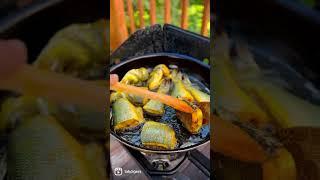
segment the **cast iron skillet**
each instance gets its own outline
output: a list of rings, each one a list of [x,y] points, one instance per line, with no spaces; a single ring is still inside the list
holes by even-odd
[[[197,77],[202,83],[206,85],[206,87],[210,87],[210,66],[205,64],[198,60],[191,57],[179,54],[169,53],[156,53],[154,54],[150,54],[132,58],[114,66],[110,70],[110,74],[112,73],[118,74],[120,80],[125,74],[125,73],[132,69],[136,68],[145,67],[153,67],[159,64],[173,65],[177,65],[179,68],[184,69],[187,73],[191,73],[199,76]],[[122,138],[117,134],[113,130],[111,126],[111,135],[119,141],[125,145],[137,150],[144,152],[151,153],[161,153],[165,154],[181,152],[189,151],[197,148],[210,142],[210,133],[201,141],[196,144],[186,147],[181,148],[177,148],[173,150],[156,150],[138,146]]]

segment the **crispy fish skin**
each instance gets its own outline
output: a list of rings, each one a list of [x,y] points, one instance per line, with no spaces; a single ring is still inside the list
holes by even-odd
[[[163,115],[164,111],[164,104],[158,101],[154,100],[149,100],[143,107],[144,110],[151,115],[159,116]],[[157,92],[159,93],[166,94],[169,92],[171,85],[171,81],[168,79],[163,79],[159,88]]]
[[[248,48],[246,44],[241,44],[238,48],[238,53],[239,57],[237,62],[233,64],[236,70],[238,80],[242,87],[254,96],[272,116],[276,123],[278,125],[282,128],[301,127],[319,127],[320,125],[319,116],[320,118],[320,107],[294,95],[289,92],[285,89],[280,86],[273,84],[265,79],[261,69],[260,69],[255,60],[254,57]]]
[[[106,24],[105,20],[99,20],[93,23],[83,24],[73,24],[64,28],[59,31],[53,36],[45,47],[40,54],[34,63],[35,66],[41,69],[51,70],[57,72],[61,72],[83,78],[90,78],[99,76],[103,76],[103,69],[100,67],[103,67],[106,59],[108,58],[108,53],[104,45],[105,24]]]
[[[144,120],[142,110],[139,106],[139,108],[136,108],[132,103],[131,105],[130,101],[125,98],[120,98],[113,103],[112,110],[114,122],[114,129],[115,131],[128,129],[129,128],[135,127],[144,122]]]
[[[203,124],[206,124],[210,122],[210,102],[200,102],[199,104],[198,102],[200,110],[202,111],[203,117]]]
[[[110,102],[112,103],[121,98],[127,98],[127,95],[125,93],[121,92],[112,92],[110,96]]]
[[[156,116],[160,116],[163,115],[164,111],[164,104],[158,101],[153,100],[149,100],[151,101],[148,101],[148,103],[145,103],[147,104],[143,106],[143,108],[148,114]]]
[[[202,109],[196,108],[194,112],[191,114],[178,111],[176,113],[178,118],[182,123],[185,128],[191,133],[194,134],[198,134],[203,124],[203,114],[201,110]]]
[[[60,125],[54,118],[47,116],[38,116],[26,120],[10,134],[8,148],[8,179],[30,179],[39,180],[44,179],[48,180],[67,179],[90,180],[94,179],[95,175],[91,172],[85,157],[85,153],[83,147],[64,129]]]
[[[210,121],[210,95],[204,92],[203,92],[194,86],[192,84],[187,75],[184,74],[182,77],[184,83],[186,88],[192,95],[197,102],[197,103],[203,114],[203,117],[206,121],[206,123]]]
[[[164,64],[160,64],[156,66],[155,69],[159,68],[160,69],[163,71],[163,75],[166,77],[168,77],[170,75],[170,71],[168,67]]]
[[[32,117],[40,113],[40,110],[38,104],[38,99],[34,97],[28,96],[23,96],[16,98],[14,97],[6,99],[2,105],[1,104],[0,121],[0,131],[2,132],[15,128],[18,123],[19,120],[27,118]]]
[[[245,83],[246,88],[250,90],[260,101],[268,111],[274,117],[277,124],[283,128],[302,127],[319,127],[320,125],[319,116],[320,118],[320,107],[302,99],[292,94],[286,90],[280,87],[274,85],[270,83],[263,82],[258,80],[259,81],[253,81]]]
[[[141,106],[142,105],[147,104],[145,103],[149,100],[147,98],[136,95],[131,94],[127,94],[127,99],[132,103],[135,105]],[[148,87],[142,87],[140,88],[147,89],[148,89]]]
[[[126,98],[132,103],[135,105],[142,105],[146,104],[146,103],[148,99],[147,99],[143,97],[131,94],[127,94],[122,92],[116,91],[117,92],[112,92],[110,96],[110,102],[112,103],[116,101],[118,99],[122,98]],[[146,89],[148,88],[146,87],[140,87]]]
[[[200,130],[203,124],[203,115],[202,110],[197,107],[195,107],[194,113],[190,114],[187,113],[176,111],[178,119],[182,122],[183,126],[191,133],[193,134],[197,134]],[[187,89],[182,79],[182,73],[177,71],[178,70],[174,70],[171,74],[171,78],[172,78],[174,84],[173,89],[171,93],[171,97],[172,96],[185,100],[190,103],[194,103],[195,99]]]
[[[177,144],[177,140],[175,136],[175,132],[172,128],[165,124],[153,121],[147,121],[144,125],[141,132],[141,140],[143,145],[149,147],[159,149],[173,149],[175,148]]]
[[[186,88],[191,94],[197,102],[210,102],[210,95],[206,93],[203,92],[197,88],[191,85],[185,85]]]
[[[180,80],[174,80],[173,82],[174,86],[173,84],[173,89],[171,93],[171,96],[178,98],[182,98],[180,99],[186,100],[190,102],[193,102],[194,101],[194,97],[191,94],[186,88],[182,81]]]
[[[101,139],[105,138],[105,129],[103,128],[104,120],[104,113],[90,111],[83,109],[79,109],[79,107],[70,105],[58,105],[54,103],[51,103],[46,100],[42,98],[29,96],[22,96],[18,97],[8,98],[2,105],[0,115],[0,132],[7,132],[11,131],[15,128],[20,124],[24,122],[25,119],[31,118],[38,115],[48,115],[52,116],[68,130],[71,134],[75,136],[79,136],[89,138],[97,138]]]
[[[218,110],[221,109],[236,115],[239,120],[252,123],[257,126],[262,126],[270,121],[270,120],[266,112],[264,112],[262,108],[244,91],[240,87],[237,82],[235,77],[234,68],[231,62],[229,52],[229,40],[226,34],[219,36],[216,40],[216,52],[214,58],[215,58],[212,78],[215,88],[215,106]]]
[[[210,121],[210,95],[207,94],[194,87],[190,86],[187,86],[187,88],[189,91],[193,96],[196,99],[197,103],[203,114],[203,119],[205,119],[205,123],[211,122]]]
[[[153,70],[150,74],[150,79],[148,81],[148,86],[150,90],[155,90],[160,86],[162,78],[164,77],[168,77],[170,75],[170,71],[167,66],[163,64],[160,64],[156,66],[155,67]]]
[[[138,69],[132,69],[127,72],[121,80],[120,83],[129,84],[136,84],[140,82],[145,81],[149,78],[149,73],[147,69],[143,67],[142,67]]]
[[[198,103],[199,102],[210,102],[210,95],[203,92],[196,88],[192,86],[186,86],[186,89],[189,90],[189,91]]]
[[[216,66],[213,70],[213,83],[215,84],[216,98],[216,108],[222,108],[237,115],[237,116],[241,121],[250,122],[258,126],[263,124],[269,122],[269,119],[266,113],[258,106],[254,100],[250,97],[238,86],[237,82],[233,79],[232,74],[229,70],[227,66],[222,59],[216,61]]]

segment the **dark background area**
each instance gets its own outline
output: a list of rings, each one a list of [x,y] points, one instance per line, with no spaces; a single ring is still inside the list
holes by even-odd
[[[296,92],[300,92],[299,96],[314,103],[319,104],[319,99],[313,99],[312,93],[304,91],[305,80],[311,80],[318,90],[320,89],[320,73],[318,63],[320,56],[319,42],[320,40],[320,18],[319,3],[312,7],[296,0],[259,0],[261,1],[249,0],[238,1],[236,0],[216,0],[214,4],[213,11],[217,15],[216,22],[216,34],[222,31],[226,31],[232,39],[240,38],[248,43],[251,51],[254,55],[256,60],[260,62],[266,62],[270,59],[276,60],[290,66],[295,70],[302,75],[298,79],[291,78],[295,81],[293,86]],[[217,154],[215,156],[213,165],[215,169],[217,178],[226,179],[231,176],[241,179],[261,179],[261,169],[259,164],[253,164],[245,163]],[[318,139],[319,128],[314,128],[314,134],[307,130],[308,135],[304,135],[293,129],[292,132],[298,132],[299,135],[292,135],[293,138],[301,138],[304,144],[302,146],[308,147],[310,151],[303,153],[296,153],[295,160],[307,156],[312,158],[303,160],[309,163],[302,163],[296,160],[297,172],[297,179],[304,177],[303,179],[311,179],[315,177],[319,177],[319,167],[313,164],[318,164],[319,160],[316,156],[312,156],[310,152],[317,153]],[[295,145],[287,149],[291,152],[297,152],[300,147],[300,140],[294,141]],[[291,76],[291,71],[283,71],[280,74],[284,76]],[[281,63],[275,63],[274,67]],[[260,50],[255,52],[252,50]]]
[[[251,43],[261,47],[268,53],[286,60],[291,65],[308,79],[315,83],[318,88],[320,87],[319,69],[317,65],[320,58],[319,44],[320,36],[320,11],[316,10],[297,2],[288,0],[259,0],[261,1],[249,0],[240,1],[234,0],[225,0],[221,1],[217,1],[216,15],[218,15],[217,22],[217,29],[224,29],[235,34],[243,37]]]
[[[29,56],[29,61],[33,61],[56,31],[72,23],[91,22],[100,18],[104,18],[109,17],[109,4],[107,1],[99,0],[89,0],[91,1],[83,0],[39,0],[19,8],[10,8],[8,13],[2,15],[0,19],[0,38],[19,38],[27,44]]]

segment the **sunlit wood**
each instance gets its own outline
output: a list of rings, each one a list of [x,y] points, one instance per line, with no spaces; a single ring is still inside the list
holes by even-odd
[[[127,22],[126,19],[124,5],[124,0],[111,0],[110,3],[111,10],[110,17],[111,15],[110,22],[110,38],[111,36],[110,45],[111,50],[114,50],[116,48],[128,38],[128,32],[127,23],[131,34],[136,31],[136,27],[134,13],[133,0],[126,0],[126,8],[129,21]],[[208,26],[210,18],[210,0],[203,0],[203,4],[204,6],[202,20],[201,29],[200,33],[205,36],[208,36]],[[188,11],[190,4],[190,0],[181,0],[181,17],[180,26],[184,29],[188,29],[189,21],[189,16]],[[164,20],[164,23],[170,24],[172,20],[171,17],[171,0],[162,0],[164,3],[164,12],[163,16]],[[144,14],[144,0],[136,0],[137,4],[137,9],[139,13],[139,27],[141,28],[145,27]],[[156,9],[157,7],[156,0],[149,0],[150,7],[150,24],[153,25],[157,23],[157,18]]]
[[[110,46],[112,50],[116,49],[119,45],[127,39],[128,35],[128,31],[126,26],[125,17],[124,4],[123,0],[111,0],[110,3],[111,10],[110,15],[110,37],[112,37],[110,40]]]
[[[132,33],[135,32],[136,26],[135,28],[134,13],[132,4],[132,0],[126,0],[127,2],[127,13],[129,17],[130,28],[130,32]]]
[[[207,26],[209,21],[210,15],[210,0],[204,0],[204,7],[202,21],[201,34],[205,36],[209,35],[208,34]]]
[[[171,0],[165,0],[164,9],[165,14],[164,15],[164,22],[168,24],[171,23]]]
[[[150,15],[151,19],[150,17],[151,22],[151,26],[152,25],[156,24],[156,0],[150,0]]]
[[[138,0],[138,6],[139,14],[140,24],[140,28],[143,28],[145,25],[143,15],[144,17],[144,11],[143,0]]]
[[[188,12],[189,0],[182,0],[181,3],[182,3],[181,7],[182,11],[181,18],[181,28],[186,29],[188,28]]]

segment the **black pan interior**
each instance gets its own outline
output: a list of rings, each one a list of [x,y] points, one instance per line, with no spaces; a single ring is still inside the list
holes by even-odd
[[[181,71],[189,75],[190,79],[194,83],[199,84],[202,89],[208,93],[210,93],[209,89],[210,79],[210,69],[208,65],[204,64],[198,60],[183,55],[175,54],[162,53],[158,54],[147,55],[140,57],[134,58],[127,61],[121,63],[111,68],[110,73],[114,73],[118,74],[120,79],[130,70],[135,68],[146,67],[153,67],[159,64],[174,65],[178,66]],[[162,117],[157,119],[146,115],[145,117],[147,120],[150,119],[165,123],[172,127],[175,131],[179,146],[174,150],[187,150],[202,144],[206,142],[210,139],[210,125],[204,125],[198,135],[192,135],[182,126],[180,122],[176,117],[173,109],[169,107],[166,107],[166,112]],[[127,131],[123,133],[115,133],[112,129],[111,133],[119,140],[134,147],[139,148],[151,150],[141,145],[140,136],[141,126],[133,130]],[[163,151],[171,151],[169,150],[160,150]]]

